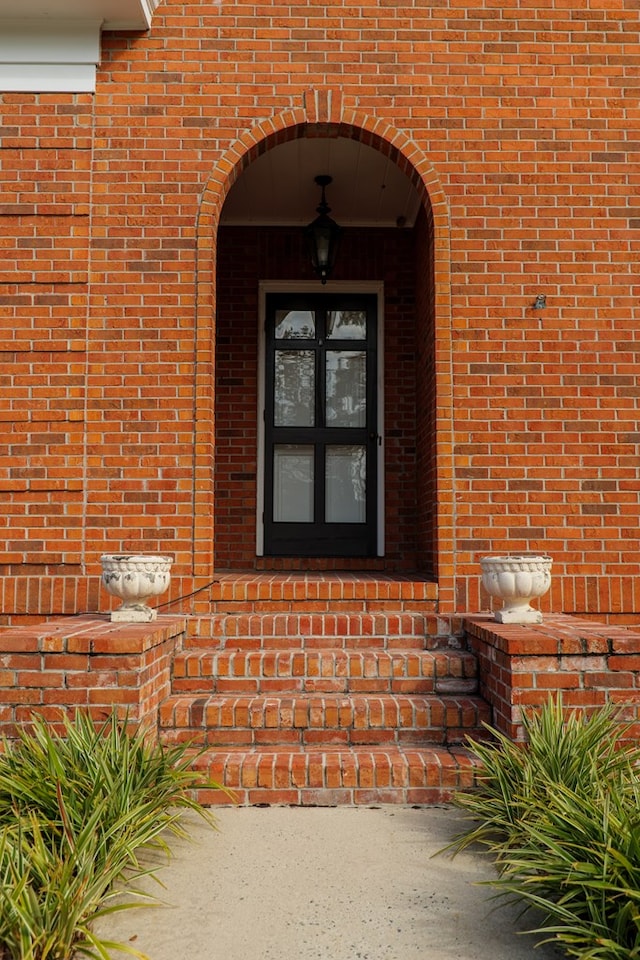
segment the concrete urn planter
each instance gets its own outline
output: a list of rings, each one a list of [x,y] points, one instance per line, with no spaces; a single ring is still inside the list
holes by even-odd
[[[101,556],[102,572],[102,584],[108,593],[122,600],[121,606],[111,612],[110,618],[112,622],[151,622],[157,618],[157,611],[146,604],[149,600],[160,595],[166,591],[170,582],[170,570],[173,557],[152,555],[121,554]]]
[[[542,622],[542,613],[530,605],[532,599],[541,597],[550,589],[552,557],[542,556],[506,556],[491,556],[481,558],[482,582],[485,589],[490,595],[503,601],[503,608],[495,612],[495,620],[502,623],[521,624],[534,624]]]

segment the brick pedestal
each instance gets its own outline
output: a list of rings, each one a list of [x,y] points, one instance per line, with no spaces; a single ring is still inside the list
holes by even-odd
[[[522,709],[542,705],[552,693],[561,693],[565,707],[596,708],[609,701],[620,704],[621,717],[634,722],[629,736],[640,736],[640,631],[588,621],[564,615],[547,615],[540,625],[512,625],[496,623],[490,616],[465,619],[464,626],[468,647],[479,657],[480,693],[492,706],[494,727],[512,739],[518,740],[523,738]]]
[[[116,705],[131,718],[155,726],[159,704],[169,694],[171,661],[176,648],[180,646],[186,627],[185,618],[166,615],[149,624],[112,624],[106,614],[61,619],[36,625],[8,628],[0,632],[0,732],[9,737],[36,712],[54,722],[59,719],[62,711],[72,711],[77,708],[88,709],[96,719],[106,716]]]

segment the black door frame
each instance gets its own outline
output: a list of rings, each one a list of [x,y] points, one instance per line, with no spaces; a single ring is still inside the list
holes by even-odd
[[[334,556],[384,556],[384,490],[383,389],[383,287],[382,283],[329,283],[321,289],[319,284],[265,281],[260,284],[260,325],[258,421],[258,493],[256,551],[258,556],[306,556],[311,557]],[[267,552],[270,517],[265,516],[266,505],[271,499],[269,486],[272,475],[272,462],[266,440],[266,405],[268,376],[266,372],[267,342],[266,320],[267,314],[267,297],[274,294],[288,299],[298,295],[303,298],[341,296],[371,299],[377,332],[373,347],[376,368],[371,386],[375,424],[375,433],[368,429],[366,441],[368,462],[373,467],[377,482],[368,481],[367,524],[370,534],[366,549],[355,552],[343,549],[328,548],[305,550],[299,537],[288,544],[281,544],[279,548]],[[285,438],[281,437],[280,442],[302,442],[304,434],[293,431]],[[321,442],[333,442],[344,438],[327,432]],[[350,341],[349,346],[355,350],[359,341]],[[348,345],[343,343],[336,348],[343,349]]]

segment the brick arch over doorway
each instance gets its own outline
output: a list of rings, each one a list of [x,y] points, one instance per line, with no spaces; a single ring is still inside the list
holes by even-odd
[[[257,367],[245,351],[255,351],[257,340],[257,280],[311,278],[300,244],[299,232],[274,227],[248,233],[241,228],[218,227],[227,192],[253,160],[274,146],[297,137],[350,137],[383,152],[410,178],[422,201],[422,212],[414,231],[362,230],[351,245],[352,255],[338,267],[344,280],[386,279],[388,398],[395,392],[395,408],[406,407],[399,422],[386,424],[391,456],[394,430],[397,453],[392,459],[397,481],[388,485],[388,504],[395,516],[393,531],[388,525],[387,564],[394,569],[421,568],[439,579],[442,599],[450,592],[453,553],[451,472],[449,468],[451,419],[448,212],[442,189],[424,153],[398,130],[346,106],[338,92],[310,90],[301,109],[289,111],[247,132],[218,164],[203,195],[198,224],[197,366],[198,374],[196,468],[199,502],[195,520],[195,545],[203,559],[209,552],[212,535],[215,543],[215,569],[249,567],[255,564],[255,387],[246,372]],[[236,459],[229,454],[240,425],[229,421],[232,406],[243,414],[243,448],[236,444]],[[244,379],[240,382],[236,366],[241,359]]]

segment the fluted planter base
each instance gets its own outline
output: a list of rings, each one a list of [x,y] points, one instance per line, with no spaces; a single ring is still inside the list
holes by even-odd
[[[528,605],[525,607],[504,608],[495,612],[494,617],[495,621],[501,623],[524,624],[539,624],[543,622],[543,617],[540,611]]]
[[[146,622],[154,622],[157,618],[157,610],[141,603],[137,605],[124,605],[110,613],[110,618],[111,622],[137,622],[141,623]]]

